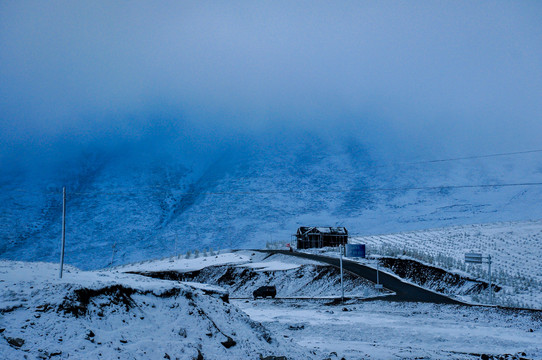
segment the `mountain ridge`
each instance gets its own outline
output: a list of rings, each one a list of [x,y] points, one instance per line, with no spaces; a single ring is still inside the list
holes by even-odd
[[[428,164],[412,163],[390,163],[378,158],[360,142],[349,138],[345,141],[311,135],[286,137],[279,141],[242,139],[207,158],[187,156],[172,150],[160,156],[117,153],[114,157],[103,154],[85,154],[71,161],[69,170],[42,179],[4,174],[0,194],[4,206],[0,217],[4,223],[0,256],[4,259],[53,261],[57,258],[60,233],[61,203],[60,184],[65,184],[68,190],[67,231],[67,257],[70,263],[86,269],[109,266],[112,258],[115,264],[206,248],[261,247],[269,240],[287,240],[299,225],[345,225],[352,233],[368,235],[477,223],[537,219],[542,218],[542,210],[536,205],[542,194],[542,187],[478,188],[459,189],[442,187],[449,185],[475,185],[538,181],[542,180],[542,160],[538,153]],[[377,191],[383,188],[396,190]]]

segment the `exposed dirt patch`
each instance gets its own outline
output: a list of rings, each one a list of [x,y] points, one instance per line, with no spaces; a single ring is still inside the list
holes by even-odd
[[[128,310],[133,307],[133,301],[130,296],[135,292],[135,290],[119,285],[116,285],[98,289],[91,289],[83,288],[74,290],[70,295],[65,298],[64,302],[60,305],[58,310],[78,317],[86,314],[88,305],[92,298],[100,296],[109,296],[111,303],[117,305],[121,304]]]
[[[108,305],[115,305],[123,307],[127,311],[136,306],[132,298],[133,294],[152,294],[158,297],[167,298],[179,295],[181,293],[181,289],[173,288],[158,295],[155,294],[150,291],[142,291],[120,285],[115,285],[97,289],[80,288],[75,290],[66,296],[62,304],[58,307],[58,311],[73,315],[79,317],[87,314],[88,307],[92,299],[104,296],[108,298]]]

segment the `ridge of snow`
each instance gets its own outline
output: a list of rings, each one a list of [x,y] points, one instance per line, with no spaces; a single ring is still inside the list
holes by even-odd
[[[286,355],[301,359],[311,359],[315,356],[307,350],[281,338],[277,338],[260,324],[253,321],[235,306],[208,295],[194,288],[207,286],[154,279],[137,275],[100,271],[88,272],[68,267],[62,279],[58,279],[58,264],[32,263],[0,261],[0,317],[2,328],[0,335],[0,358],[18,359],[27,356],[38,358],[59,355],[63,358],[124,358],[145,359],[166,357],[188,359],[197,358],[199,354],[208,359],[229,358],[258,359],[262,356],[277,355]]]

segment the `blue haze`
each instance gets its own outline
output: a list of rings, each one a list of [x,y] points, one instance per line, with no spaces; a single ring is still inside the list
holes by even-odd
[[[1,211],[0,258],[52,260],[57,256],[59,189],[66,184],[70,192],[71,236],[78,244],[72,262],[83,267],[107,266],[112,243],[125,244],[119,262],[172,253],[173,234],[187,234],[178,244],[179,251],[206,246],[259,246],[272,233],[285,239],[298,223],[343,223],[359,233],[378,233],[463,223],[540,218],[538,189],[521,189],[467,192],[383,194],[295,195],[298,191],[394,186],[524,181],[539,181],[542,164],[539,154],[423,167],[396,164],[426,159],[541,149],[542,112],[542,5],[538,2],[367,2],[347,1],[336,4],[318,1],[160,2],[3,1],[0,6],[0,196],[5,205]],[[263,192],[269,189],[288,194],[247,197],[238,193]],[[231,194],[222,196],[200,194],[223,191]],[[90,253],[97,263],[87,262]]]

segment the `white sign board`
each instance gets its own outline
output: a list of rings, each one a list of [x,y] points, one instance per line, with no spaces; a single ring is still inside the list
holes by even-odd
[[[465,256],[465,262],[468,263],[476,263],[481,264],[482,262],[482,254],[480,253],[466,253]]]

